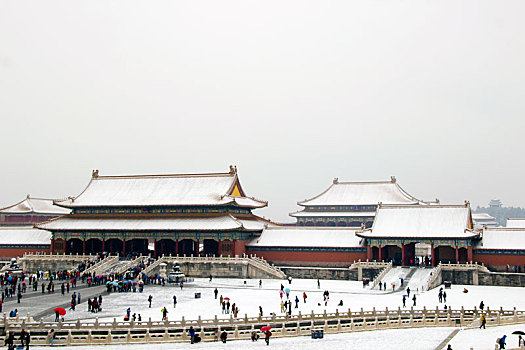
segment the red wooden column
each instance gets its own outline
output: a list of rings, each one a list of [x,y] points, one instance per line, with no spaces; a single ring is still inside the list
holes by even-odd
[[[221,256],[222,254],[221,249],[221,245],[222,241],[220,238],[218,241],[218,255]]]
[[[175,255],[178,255],[179,249],[179,239],[176,239],[175,246]]]
[[[201,240],[197,239],[196,244],[196,250],[195,248],[196,253],[196,257],[199,257],[199,253],[200,241]]]
[[[455,249],[456,263],[459,263],[459,247],[456,247]]]
[[[405,266],[406,264],[406,247],[404,243],[402,243],[402,266]]]
[[[369,245],[367,245],[367,260],[370,261],[372,260],[372,247]]]
[[[378,261],[381,262],[383,259],[382,252],[383,248],[380,244],[379,249]]]
[[[467,260],[468,262],[472,262],[473,260],[473,250],[472,246],[468,246],[467,251]]]
[[[158,257],[157,246],[157,240],[155,237],[154,242],[154,258],[156,259]]]
[[[161,256],[164,255],[164,240],[161,239],[160,242],[161,248],[160,246],[161,250],[160,248],[161,251],[160,254]]]
[[[123,245],[122,243],[123,247],[122,249],[123,257],[127,256],[126,255],[126,242],[124,238],[123,240]]]
[[[51,241],[51,245],[50,249],[51,247],[50,251],[51,249],[51,254],[53,254],[55,249],[55,239],[52,239]]]
[[[434,244],[432,242],[431,245],[431,264],[432,266],[436,266],[436,260]]]
[[[86,253],[86,240],[84,237],[83,242],[83,255],[87,254]]]
[[[235,257],[236,253],[236,249],[235,251],[236,245],[236,239],[233,239],[232,242],[232,256]]]
[[[105,239],[103,239],[102,242],[102,252],[106,251],[105,250]]]

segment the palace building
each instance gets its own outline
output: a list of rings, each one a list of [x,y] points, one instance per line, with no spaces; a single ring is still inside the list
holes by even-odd
[[[63,208],[53,205],[53,199],[35,198],[28,195],[25,199],[13,205],[0,209],[0,226],[23,225],[31,225],[55,218],[70,213],[70,209]]]
[[[391,177],[391,181],[361,182],[340,182],[336,177],[330,187],[319,195],[307,200],[296,203],[305,209],[290,214],[290,216],[297,218],[297,226],[328,226],[351,227],[363,227],[371,228],[379,202],[388,205],[408,205],[431,204],[430,202],[424,202],[407,193],[397,182],[395,177]],[[437,199],[433,204],[439,202]]]
[[[379,205],[374,222],[371,228],[356,232],[356,235],[366,239],[367,253],[367,259],[384,260],[391,260],[400,265],[412,265],[416,260],[416,246],[422,244],[430,246],[431,264],[436,265],[438,261],[451,262],[464,262],[473,261],[473,246],[480,238],[480,231],[474,229],[471,213],[470,205],[467,201],[464,205]]]
[[[51,251],[57,253],[85,253],[105,251],[122,254],[135,253],[147,254],[152,249],[156,256],[160,254],[211,255],[237,255],[245,252],[245,244],[255,235],[260,235],[266,221],[252,214],[252,209],[267,207],[267,202],[246,196],[239,180],[236,168],[231,166],[229,173],[159,175],[119,176],[100,176],[98,170],[93,172],[91,180],[87,186],[78,196],[53,203],[72,212],[68,215],[39,224],[35,227],[52,232]]]

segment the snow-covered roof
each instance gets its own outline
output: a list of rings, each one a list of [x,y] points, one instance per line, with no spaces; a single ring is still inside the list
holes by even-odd
[[[171,206],[189,206],[204,205],[208,206],[229,204],[252,208],[258,208],[267,206],[267,202],[262,201],[252,198],[246,197],[239,183],[236,169],[231,166],[231,171],[227,173],[196,174],[160,175],[110,176],[98,176],[98,170],[94,172],[91,180],[85,190],[77,197],[57,202],[58,205],[70,208],[79,207]]]
[[[360,236],[365,237],[390,238],[388,237],[403,238],[467,238],[479,236],[479,232],[472,231],[471,221],[470,206],[467,204],[463,205],[413,205],[393,206],[383,205],[378,208],[372,228],[356,233]]]
[[[54,205],[53,204],[54,199],[35,198],[28,195],[25,199],[13,205],[0,209],[0,214],[26,214],[33,213],[40,214],[61,215],[69,214],[71,210]]]
[[[333,184],[326,190],[319,195],[310,199],[297,203],[302,206],[340,206],[363,205],[378,205],[379,203],[388,204],[417,204],[423,202],[408,194],[398,184],[393,176],[391,181],[369,182],[339,182],[338,179],[334,179]]]
[[[500,227],[496,228],[490,227],[484,229],[482,235],[482,240],[473,248],[478,249],[500,249],[525,250],[525,228],[516,228]]]
[[[293,217],[374,217],[376,213],[374,212],[346,212],[326,211],[320,212],[306,211],[301,211],[297,212],[288,214]]]
[[[18,226],[16,227],[0,227],[0,245],[50,245],[51,239],[51,233],[49,232],[36,229],[31,226]]]
[[[154,217],[128,216],[96,217],[71,215],[39,224],[35,226],[41,229],[53,231],[76,230],[95,230],[104,231],[115,230],[144,231],[153,230],[170,231],[174,230],[187,231],[216,231],[239,230],[251,230],[255,231],[263,229],[249,223],[246,228],[242,222],[230,215],[202,216],[193,215],[191,216],[158,216]]]
[[[355,235],[356,229],[328,227],[304,227],[288,226],[286,227],[269,227],[265,229],[259,237],[253,239],[247,243],[247,246],[256,247],[336,247],[340,248],[355,247],[364,247],[364,240]]]
[[[495,218],[489,214],[487,213],[472,213],[472,219],[475,220],[494,220]]]
[[[506,227],[511,228],[525,228],[525,218],[507,218]]]

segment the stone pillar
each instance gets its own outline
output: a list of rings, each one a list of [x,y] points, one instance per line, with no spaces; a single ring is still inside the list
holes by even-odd
[[[218,241],[218,255],[220,256],[222,255],[221,248],[222,241],[220,238]]]
[[[196,242],[196,247],[195,251],[196,253],[196,257],[199,257],[199,253],[200,241],[198,238]]]
[[[402,243],[402,260],[401,265],[404,266],[406,265],[406,247],[404,243]]]
[[[472,246],[468,246],[467,251],[467,260],[468,262],[472,262],[473,260],[473,250]]]
[[[456,263],[459,263],[459,247],[456,247],[455,250]]]

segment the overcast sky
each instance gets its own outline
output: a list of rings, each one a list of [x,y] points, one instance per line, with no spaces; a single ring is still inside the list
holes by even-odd
[[[269,208],[255,212],[278,221],[291,220],[287,214],[298,209],[296,202],[321,193],[337,176],[341,181],[388,180],[394,174],[403,188],[416,197],[460,204],[467,198],[474,205],[486,205],[491,198],[500,198],[505,205],[525,206],[524,118],[525,102],[525,1],[415,1],[372,0],[352,1],[223,0],[197,1],[0,1],[0,207],[12,204],[27,196],[60,197],[79,194],[89,181],[92,169],[99,169],[102,175],[207,172],[227,171],[230,164],[237,165],[246,194],[269,201]]]

